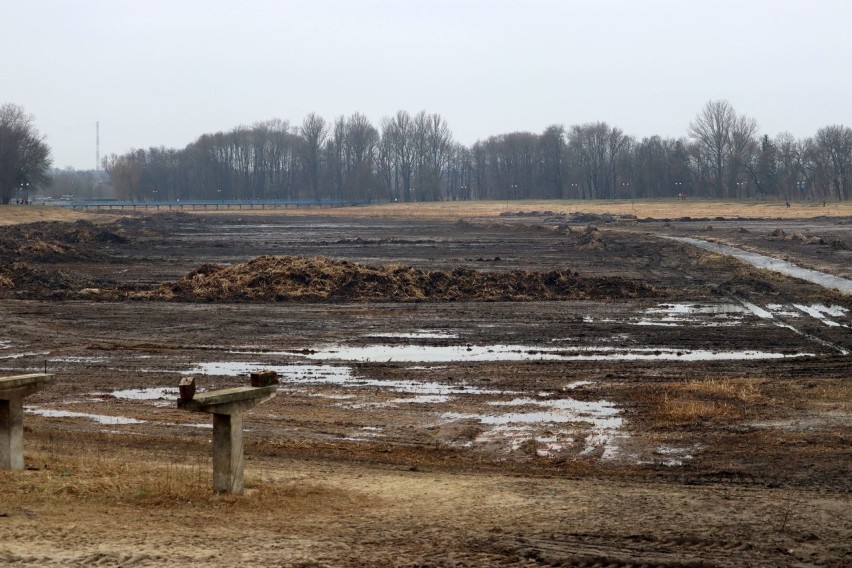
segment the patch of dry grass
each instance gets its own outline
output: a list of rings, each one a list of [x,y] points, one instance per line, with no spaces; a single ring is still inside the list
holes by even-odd
[[[11,225],[44,221],[66,221],[71,222],[83,219],[92,221],[105,222],[114,220],[117,216],[112,216],[81,211],[77,211],[66,207],[36,205],[30,206],[0,205],[0,225]]]
[[[211,456],[187,451],[183,456],[165,456],[154,451],[141,453],[118,447],[108,455],[99,449],[101,440],[78,435],[73,441],[50,438],[27,443],[34,448],[26,452],[26,462],[31,469],[22,472],[0,471],[0,514],[3,508],[69,506],[81,504],[168,510],[189,507],[195,510],[212,510],[227,506],[231,511],[248,513],[275,508],[303,516],[315,514],[326,515],[366,507],[369,500],[365,496],[317,481],[307,481],[279,475],[275,476],[246,465],[244,495],[218,494],[213,491]]]
[[[757,381],[751,380],[717,379],[719,380],[698,380],[670,383],[650,389],[643,397],[650,408],[650,418],[656,426],[660,427],[712,422],[727,422],[739,420],[755,415],[762,409],[773,404],[773,400],[763,394]]]
[[[272,210],[268,209],[240,210],[240,215],[269,215],[277,212],[289,215],[326,215],[352,217],[467,218],[471,217],[492,218],[505,213],[524,212],[584,213],[634,215],[640,218],[671,219],[689,216],[695,218],[808,218],[822,216],[852,216],[852,202],[830,203],[823,207],[822,203],[792,203],[788,209],[784,202],[730,201],[659,199],[643,200],[539,200],[509,201],[480,201],[380,204],[352,207],[286,209]],[[229,214],[235,211],[223,209],[216,211],[210,210],[186,211],[198,214]]]

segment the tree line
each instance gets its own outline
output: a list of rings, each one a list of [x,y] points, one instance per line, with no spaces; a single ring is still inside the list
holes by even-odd
[[[598,199],[676,197],[680,195],[724,199],[780,199],[849,200],[852,189],[852,128],[838,124],[819,129],[814,137],[798,140],[786,132],[773,137],[759,134],[756,120],[738,114],[727,101],[709,101],[690,124],[687,136],[678,139],[655,136],[637,139],[602,121],[572,126],[552,125],[541,133],[515,132],[490,137],[467,147],[455,141],[446,120],[438,114],[398,112],[375,126],[360,112],[331,122],[311,113],[298,126],[278,119],[200,137],[183,149],[152,148],[108,156],[103,164],[120,196],[132,200],[221,199],[307,199],[399,202],[486,199]]]
[[[137,201],[303,199],[360,202],[402,202],[489,199],[612,199],[694,197],[723,199],[848,200],[852,193],[852,128],[841,124],[820,128],[813,137],[798,139],[786,132],[772,138],[760,133],[756,120],[737,113],[727,101],[709,101],[690,123],[684,138],[654,136],[638,139],[605,122],[549,126],[541,133],[515,132],[489,137],[468,147],[456,142],[446,121],[440,114],[399,112],[374,125],[360,112],[328,121],[312,112],[299,125],[278,119],[204,135],[182,149],[155,147],[107,156],[102,163],[117,198]],[[20,107],[4,104],[0,113],[0,198],[6,203],[22,184],[46,185],[45,169],[50,166],[49,149]],[[88,183],[78,174],[64,170],[52,176],[58,189]],[[100,177],[92,176],[98,185],[97,194],[106,186]]]

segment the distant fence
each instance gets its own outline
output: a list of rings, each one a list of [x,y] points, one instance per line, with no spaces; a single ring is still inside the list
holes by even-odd
[[[368,202],[358,202],[339,200],[286,200],[263,199],[259,200],[186,200],[164,201],[136,201],[102,200],[75,201],[58,202],[54,204],[79,209],[175,209],[179,210],[188,209],[264,209],[320,207],[340,207],[366,205]]]

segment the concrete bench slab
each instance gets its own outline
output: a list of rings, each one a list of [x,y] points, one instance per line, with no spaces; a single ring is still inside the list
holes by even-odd
[[[264,387],[240,387],[218,390],[195,395],[191,400],[178,399],[178,408],[193,411],[217,414],[232,414],[246,411],[261,403],[273,398],[277,392],[277,387],[273,385]]]
[[[195,395],[192,399],[178,399],[177,407],[185,410],[213,414],[213,472],[214,490],[220,492],[243,493],[244,468],[242,413],[276,396],[278,388],[274,385],[262,387],[241,387],[219,390]]]
[[[23,399],[28,396],[43,389],[55,380],[52,374],[28,374],[6,377],[0,377],[0,469],[24,470],[23,447]]]

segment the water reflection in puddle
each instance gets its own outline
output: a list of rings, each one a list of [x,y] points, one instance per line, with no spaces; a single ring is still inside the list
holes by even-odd
[[[350,388],[375,389],[418,395],[444,396],[470,394],[480,395],[485,394],[505,394],[506,391],[480,388],[464,384],[445,384],[412,380],[380,380],[353,376],[350,367],[338,367],[327,365],[293,365],[275,366],[256,363],[232,362],[213,362],[199,364],[194,368],[181,373],[186,374],[237,376],[245,374],[253,370],[264,369],[276,370],[283,387],[294,384],[319,385],[333,385]]]
[[[51,353],[48,351],[42,351],[38,352],[27,352],[19,353],[8,355],[0,355],[0,360],[18,359],[21,358],[37,356],[49,355]]]
[[[617,457],[619,452],[619,441],[628,437],[622,430],[624,422],[619,408],[609,401],[581,401],[573,399],[543,400],[518,398],[508,401],[492,401],[487,404],[493,406],[532,408],[537,409],[517,412],[472,414],[464,413],[443,413],[442,420],[449,422],[475,419],[481,424],[494,427],[489,431],[479,435],[475,441],[481,443],[492,442],[502,437],[508,441],[511,449],[519,449],[528,439],[545,446],[535,449],[539,456],[551,455],[575,444],[577,433],[584,433],[582,450],[579,454],[585,456],[598,452],[601,459],[609,460]],[[577,424],[589,425],[584,428],[554,430],[554,425]],[[536,431],[543,427],[549,432],[545,437]]]
[[[52,358],[47,362],[52,363],[81,363],[85,364],[92,363],[102,363],[110,360],[106,357],[100,356],[69,356],[67,357]]]
[[[778,359],[813,355],[809,353],[786,354],[753,350],[729,351],[703,350],[684,350],[668,348],[644,348],[590,347],[564,348],[516,345],[467,345],[447,346],[391,345],[352,346],[336,345],[325,347],[320,347],[309,353],[286,352],[281,354],[293,356],[301,355],[309,359],[357,362],[477,362],[512,361],[647,361],[660,360],[683,361],[717,361]]]
[[[798,304],[792,304],[795,308],[818,320],[825,325],[831,327],[849,327],[848,325],[844,326],[838,322],[828,319],[828,316],[837,317],[843,317],[849,310],[838,306],[827,306],[820,304],[816,304],[809,306]]]
[[[697,304],[674,303],[670,304],[663,304],[643,310],[643,315],[637,320],[630,322],[634,325],[645,326],[664,326],[673,327],[677,326],[699,324],[703,326],[733,326],[741,324],[748,311],[743,305],[729,303],[721,304]]]
[[[49,417],[88,418],[100,424],[111,425],[123,425],[140,424],[145,423],[145,421],[127,417],[93,414],[68,411],[27,406],[25,409],[28,413]]]
[[[369,333],[364,337],[391,338],[416,339],[456,339],[460,336],[456,333],[451,333],[428,330],[423,330],[407,333],[401,333],[381,332]]]
[[[114,391],[111,393],[115,398],[129,400],[148,400],[175,399],[179,394],[178,388],[170,387],[156,387],[152,388],[126,389]]]

